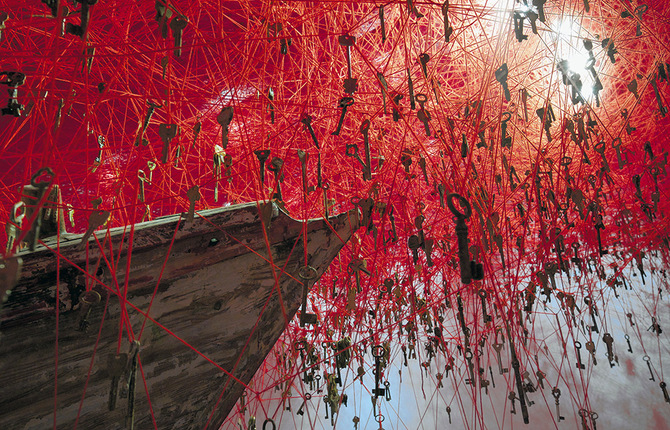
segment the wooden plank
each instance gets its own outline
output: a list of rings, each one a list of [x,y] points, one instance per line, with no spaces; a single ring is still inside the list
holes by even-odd
[[[53,427],[56,322],[55,305],[57,267],[60,267],[60,305],[58,329],[58,371],[57,428],[73,428],[86,384],[86,392],[78,424],[81,429],[107,429],[126,428],[128,399],[119,397],[114,411],[107,410],[111,381],[109,359],[117,354],[120,322],[125,308],[135,336],[139,335],[151,302],[150,315],[140,339],[140,360],[157,425],[159,429],[218,428],[266,356],[299,306],[302,287],[297,272],[304,264],[305,256],[301,234],[305,225],[276,210],[266,239],[256,203],[199,213],[193,225],[182,228],[178,216],[137,225],[131,241],[129,231],[114,229],[100,247],[91,246],[89,251],[75,249],[79,237],[62,238],[59,261],[54,252],[43,247],[23,255],[23,274],[2,310],[0,356],[0,429],[41,429]],[[306,226],[309,262],[321,276],[359,223],[348,213],[328,220],[310,220]],[[93,307],[89,317],[90,326],[86,332],[79,331],[79,298],[85,278],[85,269],[109,288],[99,304]],[[135,401],[135,428],[153,428],[144,384],[139,373]],[[128,337],[125,332],[120,352],[129,351]],[[131,306],[122,306],[124,294]],[[211,360],[197,354],[191,346]],[[131,259],[127,266],[129,247]]]

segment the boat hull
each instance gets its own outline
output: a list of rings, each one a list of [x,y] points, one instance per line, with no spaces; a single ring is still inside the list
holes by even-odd
[[[132,415],[135,429],[153,428],[168,429],[218,429],[302,302],[302,282],[298,273],[307,263],[320,277],[359,224],[355,215],[348,213],[327,220],[295,221],[273,207],[272,223],[265,230],[257,203],[201,212],[188,227],[179,216],[137,225],[133,232],[117,229],[89,244],[89,251],[77,249],[78,237],[62,237],[59,252],[40,247],[33,253],[24,253],[22,276],[2,309],[0,360],[0,429],[37,429],[58,428],[106,429],[127,428]],[[110,393],[114,384],[115,364],[127,355],[132,362],[131,339],[139,340],[135,396],[123,396],[133,365],[126,365],[119,379],[115,407],[110,411]],[[91,306],[87,318],[82,300],[85,287],[100,292],[100,302]],[[56,313],[57,275],[60,304]],[[84,319],[89,324],[86,332],[81,330]],[[54,241],[46,246],[57,247]]]

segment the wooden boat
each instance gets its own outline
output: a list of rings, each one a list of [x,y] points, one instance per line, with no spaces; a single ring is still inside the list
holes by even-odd
[[[119,228],[98,231],[81,248],[82,235],[63,234],[46,240],[33,251],[23,251],[2,264],[6,283],[8,270],[22,258],[21,276],[8,295],[0,313],[0,429],[43,429],[47,428],[84,429],[154,428],[153,418],[158,429],[218,429],[300,305],[305,277],[311,285],[325,270],[359,225],[357,213],[349,212],[323,220],[295,221],[272,203],[251,203],[198,212],[190,224],[179,214],[135,225],[134,230]]]

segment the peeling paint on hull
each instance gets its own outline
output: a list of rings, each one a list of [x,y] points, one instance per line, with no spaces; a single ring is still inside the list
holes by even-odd
[[[132,240],[129,230],[119,229],[98,232],[99,248],[92,237],[88,251],[75,249],[81,235],[62,235],[58,260],[54,252],[44,247],[20,255],[23,260],[22,276],[0,313],[0,429],[53,429],[54,407],[56,320],[56,273],[60,270],[59,294],[57,429],[73,429],[81,403],[78,429],[126,429],[128,399],[118,396],[114,411],[107,409],[112,382],[109,359],[117,354],[120,322],[128,318],[135,336],[139,335],[151,302],[142,336],[139,356],[158,429],[217,429],[236,403],[245,386],[237,381],[248,383],[300,305],[302,286],[297,272],[305,263],[302,232],[306,226],[274,208],[272,222],[266,238],[256,202],[201,212],[190,226],[177,228],[183,222],[178,215],[136,225]],[[359,224],[357,217],[350,212],[327,220],[311,220],[306,224],[308,260],[320,277]],[[88,331],[78,331],[81,315],[78,298],[87,277],[90,287],[99,279],[96,289],[103,292],[102,302],[91,308]],[[154,428],[142,379],[139,372],[135,397],[135,429]],[[129,352],[128,335],[124,332],[121,353]],[[57,248],[54,240],[45,242],[48,248]],[[191,349],[190,344],[212,362]],[[122,306],[124,294],[129,305]]]

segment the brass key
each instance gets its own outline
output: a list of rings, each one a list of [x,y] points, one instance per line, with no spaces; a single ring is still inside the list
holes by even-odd
[[[101,210],[96,210],[91,213],[89,220],[89,224],[88,228],[82,237],[80,243],[77,247],[77,249],[81,250],[85,249],[89,238],[97,228],[105,224],[108,220],[111,214],[109,211]]]

